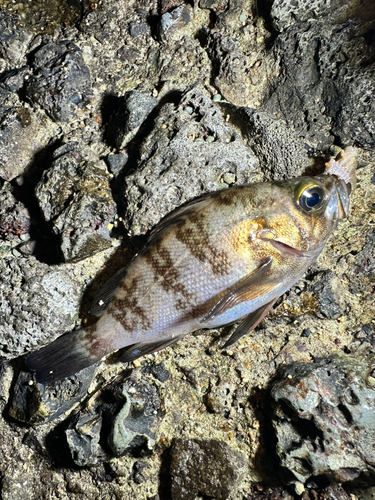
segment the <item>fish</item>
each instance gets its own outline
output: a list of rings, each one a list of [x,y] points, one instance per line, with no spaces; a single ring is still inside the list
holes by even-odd
[[[227,348],[258,325],[264,319],[275,303],[305,272],[316,260],[339,222],[348,215],[351,191],[354,187],[357,156],[355,148],[349,145],[328,162],[322,175],[300,177],[281,181],[263,182],[233,187],[204,195],[180,207],[165,217],[151,232],[145,246],[126,268],[120,270],[107,282],[95,298],[90,313],[99,318],[93,325],[67,333],[46,346],[28,355],[26,364],[38,383],[47,384],[66,378],[99,361],[110,353],[121,350],[121,362],[128,362],[171,345],[186,335],[199,329],[211,329],[241,321],[223,348]]]

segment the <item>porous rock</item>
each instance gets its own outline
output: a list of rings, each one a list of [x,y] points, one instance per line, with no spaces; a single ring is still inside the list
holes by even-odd
[[[131,234],[135,235],[144,233],[153,226],[164,216],[176,207],[189,200],[207,192],[225,188],[229,185],[224,178],[225,174],[232,174],[230,184],[241,184],[250,182],[258,172],[258,162],[251,149],[247,148],[238,134],[225,123],[220,111],[210,99],[198,88],[194,88],[184,94],[177,106],[169,104],[163,106],[154,129],[143,144],[137,171],[125,178],[125,193],[128,204],[125,219],[126,225]]]
[[[30,32],[24,29],[20,30],[17,24],[17,19],[13,16],[9,15],[4,12],[0,12],[0,58],[5,60],[12,67],[18,67],[24,65],[26,62],[26,56],[29,44],[33,36]],[[4,71],[5,67],[0,63],[0,72]]]
[[[48,339],[72,328],[80,300],[81,290],[79,283],[69,269],[49,266],[38,261],[32,257],[18,259],[11,255],[0,258],[0,355],[10,359],[26,353],[43,338]]]
[[[374,356],[366,359],[341,355],[341,357],[322,359],[312,364],[296,363],[284,370],[279,378],[273,385],[271,392],[274,403],[274,413],[273,422],[278,441],[277,450],[282,466],[285,470],[285,479],[292,477],[291,482],[307,483],[310,478],[327,479],[340,483],[348,482],[372,485],[375,479],[375,453],[373,444],[375,440],[375,414],[373,410],[375,402]]]
[[[55,150],[51,168],[45,171],[36,189],[36,195],[42,212],[46,220],[51,223],[54,233],[60,237],[61,243],[61,251],[66,262],[81,260],[111,246],[111,240],[110,233],[116,210],[109,185],[110,177],[104,162],[100,160],[89,148],[82,148],[76,143],[69,143]]]
[[[28,211],[22,203],[16,200],[12,193],[11,187],[9,183],[5,183],[0,189],[0,248],[13,247],[22,244],[30,238],[29,229],[30,231],[30,216]]]
[[[214,440],[176,439],[172,447],[170,468],[171,482],[171,497],[176,500],[194,500],[197,496],[201,496],[223,500],[229,497],[232,489],[245,471],[245,461],[241,454],[231,449],[227,444]]]
[[[34,102],[38,103],[48,114],[52,119],[64,122],[68,122],[76,117],[77,107],[81,107],[89,101],[92,94],[90,72],[83,58],[81,50],[73,43],[65,40],[58,43],[50,42],[40,48],[34,55],[33,67],[34,75],[27,81],[26,88],[27,96]]]

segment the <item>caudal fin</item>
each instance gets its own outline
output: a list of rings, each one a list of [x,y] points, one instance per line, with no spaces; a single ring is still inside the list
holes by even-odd
[[[80,329],[64,335],[58,338],[52,343],[29,355],[25,360],[27,366],[31,371],[35,372],[36,381],[43,384],[52,383],[70,376],[91,365],[101,359],[92,354],[89,349],[89,344],[86,339],[86,330]]]

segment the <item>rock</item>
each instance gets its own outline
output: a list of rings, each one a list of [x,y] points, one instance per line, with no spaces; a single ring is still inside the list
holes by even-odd
[[[325,317],[331,319],[340,317],[344,311],[344,300],[343,302],[344,292],[342,284],[332,271],[323,271],[314,277],[308,288],[313,294],[317,306],[314,312],[319,317]]]
[[[115,109],[110,118],[107,135],[111,136],[114,143],[118,149],[122,148],[133,139],[142,124],[157,104],[157,99],[147,94],[137,91],[131,91],[123,97],[119,98]]]
[[[26,95],[34,102],[39,104],[53,120],[68,122],[77,117],[77,109],[90,101],[92,95],[90,72],[83,58],[81,50],[73,43],[65,40],[58,43],[48,43],[39,49],[34,56],[33,68],[34,74],[26,84]]]
[[[53,385],[53,391],[51,385],[46,386],[34,382],[32,374],[28,372],[21,372],[17,379],[13,392],[13,396],[9,410],[9,415],[13,418],[23,423],[35,425],[47,422],[53,420],[70,411],[73,406],[87,396],[87,390],[92,379],[95,367],[90,367],[80,372],[78,375],[64,380]]]
[[[111,239],[110,235],[116,210],[109,184],[110,177],[103,161],[99,160],[89,148],[80,148],[77,143],[70,143],[58,148],[54,153],[52,167],[45,171],[36,189],[36,196],[45,220],[51,223],[54,233],[61,238],[61,251],[66,262],[81,260],[111,246]]]
[[[225,444],[214,440],[175,439],[171,452],[170,472],[171,478],[171,497],[175,500],[194,500],[198,495],[219,500],[224,500],[229,497],[234,486],[240,479],[246,470],[244,458]]]
[[[20,30],[16,19],[12,16],[1,11],[0,16],[0,52],[1,58],[3,58],[14,68],[22,66],[26,63],[26,56],[29,44],[33,36],[31,33],[24,29]],[[4,71],[5,68],[0,66],[0,72]]]
[[[173,9],[172,11],[164,13],[161,17],[159,28],[159,35],[162,41],[173,41],[180,40],[183,35],[186,34],[186,29],[191,21],[193,16],[193,10],[191,5],[183,4]]]
[[[235,39],[228,35],[224,36],[219,32],[215,32],[211,34],[209,42],[209,54],[214,64],[217,68],[214,83],[224,97],[232,103],[238,106],[248,106],[251,96],[251,92],[246,80],[249,69],[247,65],[246,57],[241,52]]]
[[[0,189],[0,249],[9,246],[13,248],[24,243],[30,239],[30,216],[28,211],[24,205],[14,198],[11,187],[9,183],[5,183]]]
[[[128,203],[124,222],[132,235],[143,234],[156,224],[160,219],[179,205],[204,193],[228,187],[223,178],[226,173],[234,174],[235,184],[251,182],[257,172],[258,162],[251,150],[245,146],[239,135],[225,123],[219,110],[203,93],[199,88],[194,88],[183,95],[177,107],[168,103],[162,108],[154,131],[144,140],[137,170],[125,178],[125,195]],[[181,183],[178,179],[185,179]]]
[[[115,382],[106,387],[106,390],[93,396],[84,409],[80,411],[72,421],[66,433],[69,448],[74,461],[78,466],[92,465],[104,458],[108,459],[113,455],[118,456],[128,453],[138,453],[142,450],[146,452],[152,449],[155,443],[155,431],[162,417],[160,397],[157,390],[153,384],[141,379],[139,372],[133,374],[121,383]],[[110,453],[105,445],[110,447]]]
[[[297,363],[285,369],[279,378],[272,386],[271,393],[275,402],[274,409],[273,423],[278,441],[277,450],[282,466],[285,470],[286,482],[300,482],[306,484],[310,478],[327,478],[331,481],[372,485],[375,478],[374,468],[375,454],[373,445],[375,437],[375,415],[373,411],[375,400],[375,379],[373,371],[375,357],[367,359],[341,356],[334,358],[323,359],[311,364]]]
[[[32,110],[28,105],[21,103],[16,93],[11,92],[2,83],[0,85],[0,177],[8,181],[10,181],[24,172],[28,166],[32,163],[34,155],[46,146],[52,136],[56,133],[56,126],[44,117],[42,113]]]
[[[22,258],[16,258],[12,255],[5,255],[0,260],[0,355],[10,359],[24,354],[29,351],[40,342],[50,340],[71,329],[75,323],[76,315],[81,296],[80,285],[71,270],[67,268],[49,266],[38,261],[34,257]]]
[[[282,120],[278,119],[268,113],[248,108],[242,108],[238,110],[232,109],[232,114],[236,117],[235,119],[241,128],[243,136],[248,138],[249,143],[259,159],[264,176],[264,180],[281,180],[304,175],[306,169],[311,163],[307,155],[307,147],[298,135],[285,124]]]

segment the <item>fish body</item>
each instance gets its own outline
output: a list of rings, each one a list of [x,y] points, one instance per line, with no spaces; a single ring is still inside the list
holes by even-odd
[[[324,174],[314,177],[302,177],[279,182],[259,183],[231,188],[204,196],[187,204],[166,217],[152,232],[145,247],[124,270],[119,271],[105,286],[94,301],[92,313],[100,317],[95,325],[68,334],[29,356],[25,363],[35,372],[37,381],[47,383],[66,377],[94,363],[113,351],[126,348],[122,360],[129,361],[170,344],[187,334],[201,328],[215,328],[243,319],[226,346],[257,326],[271,308],[275,301],[293,285],[316,259],[337,225],[348,213],[350,192],[355,178],[356,156],[353,148],[349,147],[328,163]]]

